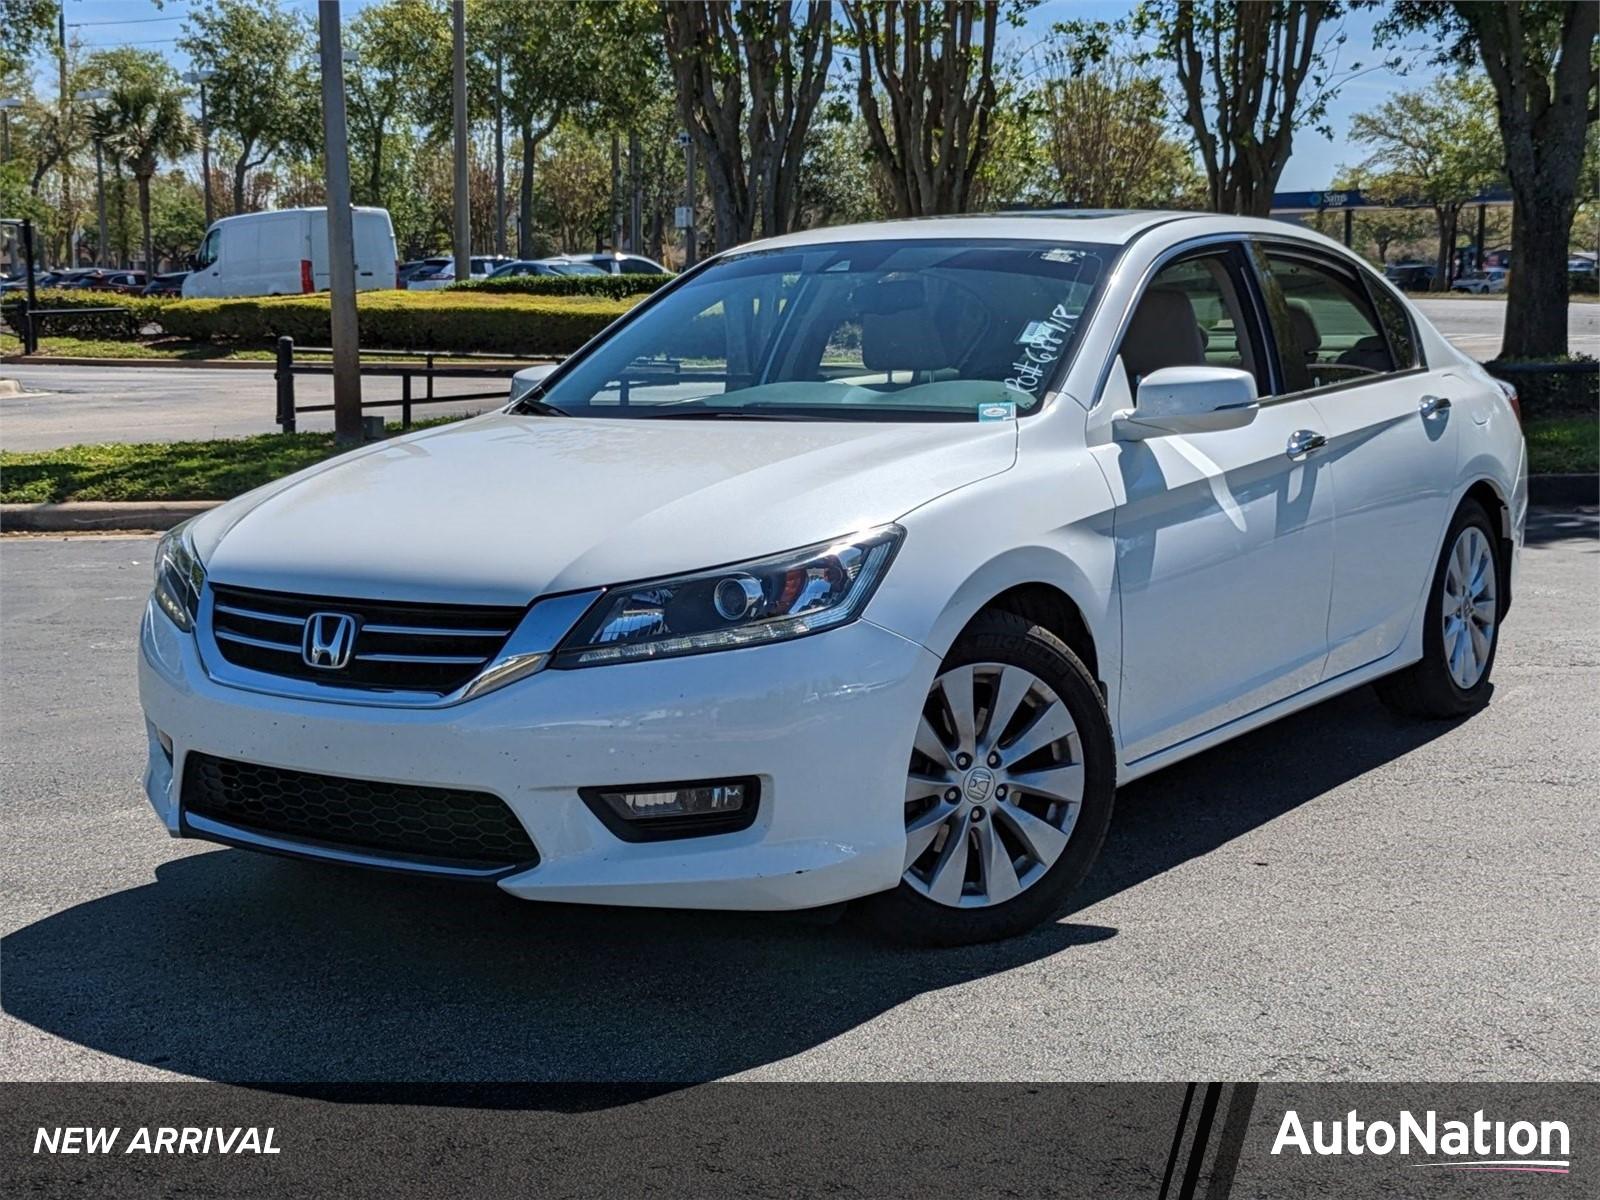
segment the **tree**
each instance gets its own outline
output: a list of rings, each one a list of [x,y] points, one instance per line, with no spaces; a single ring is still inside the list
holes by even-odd
[[[153,273],[157,268],[152,238],[151,183],[162,159],[175,159],[194,149],[195,135],[184,108],[183,95],[174,75],[167,87],[155,81],[138,81],[114,87],[105,103],[110,112],[108,148],[122,160],[136,181],[145,267]]]
[[[876,158],[892,186],[897,213],[905,217],[967,211],[988,144],[990,125],[996,105],[995,46],[1001,14],[1000,0],[946,0],[942,3],[920,3],[915,0],[845,0],[843,6],[855,52],[857,98]],[[1012,0],[1008,10],[1010,23],[1019,23],[1026,1]]]
[[[713,204],[716,246],[722,250],[749,239],[758,227],[764,237],[780,234],[793,227],[799,204],[800,168],[810,127],[825,90],[833,45],[832,10],[828,0],[810,4],[798,22],[792,2],[686,0],[663,5],[665,54],[675,83],[679,115],[702,158]]]
[[[1434,290],[1449,289],[1461,210],[1468,202],[1499,179],[1502,152],[1491,114],[1492,100],[1488,85],[1479,78],[1446,78],[1427,89],[1404,92],[1389,99],[1372,112],[1359,114],[1351,122],[1350,137],[1374,150],[1364,166],[1383,172],[1386,186],[1400,199],[1428,204],[1435,214],[1438,236]]]
[[[1600,75],[1595,54],[1600,8],[1590,0],[1527,0],[1511,3],[1434,3],[1421,0],[1398,0],[1379,32],[1390,37],[1421,31],[1435,39],[1437,61],[1464,68],[1479,60],[1495,92],[1497,118],[1513,200],[1512,260],[1501,354],[1509,358],[1562,356],[1568,351],[1568,243],[1576,210],[1587,127],[1600,117]]]
[[[55,30],[61,0],[0,0],[0,72],[8,73],[25,66],[38,47],[49,39]]]
[[[246,212],[246,177],[280,151],[310,138],[319,104],[319,91],[308,61],[312,43],[308,21],[280,6],[280,0],[216,0],[212,5],[190,9],[178,47],[189,54],[197,67],[214,72],[206,85],[211,128],[233,138],[232,201],[234,213]]]
[[[1137,37],[1154,39],[1153,59],[1172,66],[1181,94],[1181,117],[1191,130],[1206,174],[1209,206],[1214,211],[1266,217],[1270,212],[1272,195],[1292,150],[1295,133],[1308,125],[1320,128],[1330,99],[1361,64],[1341,72],[1336,67],[1336,51],[1346,38],[1334,25],[1344,10],[1339,0],[1267,0],[1238,4],[1222,0],[1144,0],[1127,28]]]
[[[391,140],[409,120],[431,116],[433,97],[448,93],[448,88],[433,85],[449,78],[451,45],[447,10],[433,0],[385,0],[359,12],[344,35],[344,44],[356,59],[346,70],[348,122],[352,156],[365,168],[361,178],[352,182],[356,203],[385,204],[385,155]]]
[[[1167,102],[1159,79],[1140,70],[1130,57],[1111,58],[1095,69],[1075,68],[1068,48],[1060,46],[1046,60],[1053,70],[1033,96],[1044,151],[1052,173],[1052,200],[1074,208],[1182,208],[1203,200],[1204,192],[1188,146],[1171,136],[1167,124]]]

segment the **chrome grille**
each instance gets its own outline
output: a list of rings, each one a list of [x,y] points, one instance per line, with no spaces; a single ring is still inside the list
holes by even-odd
[[[211,630],[218,653],[229,663],[248,670],[339,687],[446,695],[470,682],[496,654],[524,613],[521,608],[400,603],[290,594],[212,584]],[[337,670],[310,666],[303,656],[307,620],[313,613],[347,613],[357,625],[349,664]]]

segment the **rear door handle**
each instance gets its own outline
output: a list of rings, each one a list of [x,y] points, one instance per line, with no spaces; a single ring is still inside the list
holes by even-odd
[[[1285,454],[1291,459],[1301,458],[1324,447],[1327,441],[1325,435],[1311,430],[1297,430],[1289,436]]]
[[[1429,419],[1437,415],[1448,411],[1452,406],[1450,399],[1446,397],[1431,394],[1422,396],[1419,405],[1420,414],[1425,419]]]

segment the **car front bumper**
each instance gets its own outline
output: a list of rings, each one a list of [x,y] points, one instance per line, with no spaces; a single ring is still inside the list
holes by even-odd
[[[492,792],[510,807],[538,849],[537,865],[497,877],[498,886],[517,897],[569,902],[693,908],[775,910],[820,906],[892,888],[902,873],[904,780],[916,723],[939,662],[926,648],[864,620],[796,641],[653,662],[542,672],[483,697],[439,710],[366,707],[264,695],[217,684],[204,671],[194,639],[148,605],[140,634],[139,691],[149,731],[146,795],[170,833],[331,860],[405,869],[382,852],[361,853],[185,820],[181,783],[185,754],[197,752],[273,767],[360,780]],[[755,775],[762,791],[754,824],[737,832],[655,842],[624,842],[608,830],[581,799],[579,788],[723,778]]]

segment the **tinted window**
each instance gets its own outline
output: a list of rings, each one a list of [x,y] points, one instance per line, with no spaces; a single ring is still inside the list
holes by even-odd
[[[1269,303],[1287,392],[1291,393],[1356,381],[1368,376],[1392,372],[1396,367],[1363,282],[1354,272],[1338,266],[1268,249],[1264,255],[1269,277]]]
[[[1396,369],[1405,370],[1419,365],[1420,361],[1414,327],[1403,305],[1387,288],[1373,280],[1369,280],[1369,291],[1395,361]]]
[[[1166,266],[1157,273],[1141,299],[1124,338],[1120,351],[1131,389],[1136,391],[1140,378],[1164,367],[1208,365],[1249,371],[1256,376],[1258,390],[1265,394],[1269,389],[1257,355],[1231,252],[1198,255]]]
[[[1018,415],[1036,409],[1077,338],[1081,316],[1103,268],[1100,248],[1031,242],[861,241],[750,253],[720,261],[662,296],[553,383],[538,399],[577,415],[635,417],[780,414],[815,419],[980,419],[980,413],[1011,404]]]

